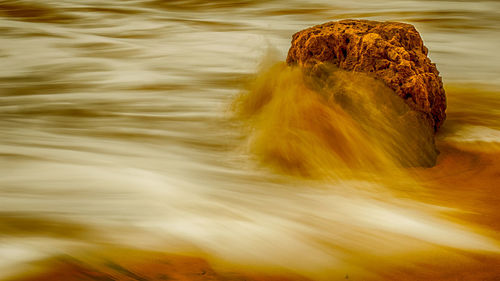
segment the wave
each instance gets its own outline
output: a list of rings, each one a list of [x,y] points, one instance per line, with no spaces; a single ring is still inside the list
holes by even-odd
[[[283,63],[278,63],[268,69],[262,70],[244,93],[238,96],[233,105],[237,117],[245,122],[248,132],[249,150],[256,155],[262,162],[289,172],[312,176],[333,176],[337,177],[359,171],[390,171],[399,167],[418,166],[434,166],[437,155],[434,143],[434,134],[423,115],[412,110],[390,89],[381,82],[363,73],[347,72],[325,64],[309,69],[288,66]]]

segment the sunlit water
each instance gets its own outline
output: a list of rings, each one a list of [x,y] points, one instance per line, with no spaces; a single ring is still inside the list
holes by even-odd
[[[196,253],[216,261],[239,263],[250,266],[285,268],[318,279],[348,272],[363,276],[377,276],[374,259],[383,267],[410,265],[433,251],[441,251],[442,259],[455,258],[463,251],[496,255],[500,251],[498,218],[500,151],[500,3],[493,1],[218,1],[0,1],[0,278],[24,269],[27,262],[49,256],[112,243],[167,251]],[[441,152],[437,167],[430,169],[398,169],[388,178],[374,172],[357,176],[336,173],[333,179],[291,175],[262,164],[249,149],[248,133],[241,121],[233,118],[231,105],[261,67],[285,59],[293,33],[318,23],[345,18],[358,18],[401,21],[414,24],[421,34],[433,60],[441,72],[448,96],[448,119],[436,139]]]

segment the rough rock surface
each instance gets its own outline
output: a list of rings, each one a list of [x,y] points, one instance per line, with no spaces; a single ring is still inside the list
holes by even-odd
[[[293,35],[292,45],[288,53],[287,63],[305,66],[310,66],[320,62],[326,62],[334,64],[342,69],[368,73],[385,82],[387,86],[396,92],[414,110],[424,113],[436,132],[446,118],[446,98],[441,78],[435,65],[427,56],[428,51],[416,29],[412,25],[394,22],[382,22],[362,20],[344,20],[335,22],[330,22],[303,30]]]

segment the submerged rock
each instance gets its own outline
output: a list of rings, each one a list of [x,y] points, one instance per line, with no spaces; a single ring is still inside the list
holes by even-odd
[[[446,118],[446,98],[441,78],[435,65],[427,56],[428,50],[424,45],[418,32],[412,25],[394,22],[382,22],[362,20],[343,20],[315,26],[293,34],[292,45],[288,53],[287,61],[289,65],[298,64],[302,66],[313,66],[319,63],[330,63],[344,70],[367,73],[382,81],[400,97],[404,100],[411,109],[422,113],[423,118],[427,119],[436,132]]]

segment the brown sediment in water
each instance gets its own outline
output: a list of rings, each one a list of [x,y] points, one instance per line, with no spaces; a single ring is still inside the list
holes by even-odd
[[[36,272],[11,279],[9,281],[94,281],[98,280],[132,281],[156,281],[166,280],[189,281],[228,281],[232,280],[259,281],[307,281],[311,279],[288,273],[278,273],[256,272],[239,268],[214,269],[205,259],[197,257],[132,249],[115,248],[107,249],[103,252],[94,253],[81,258],[63,257],[55,258],[42,262],[42,268]]]
[[[475,142],[477,143],[458,143],[442,142],[438,144],[441,152],[437,165],[431,169],[412,169],[409,174],[418,179],[421,186],[426,190],[425,194],[415,195],[414,199],[423,201],[437,205],[463,210],[463,212],[453,215],[491,230],[491,234],[499,238],[500,228],[500,213],[497,208],[500,204],[500,196],[498,196],[500,185],[500,150],[497,144]]]
[[[415,168],[408,171],[411,176],[417,178],[422,189],[421,192],[411,193],[406,192],[405,196],[410,196],[414,200],[451,209],[443,214],[446,219],[475,230],[497,241],[500,237],[500,213],[498,209],[500,202],[498,191],[500,180],[500,151],[495,144],[478,142],[471,144],[450,143],[440,141],[437,146],[441,152],[437,165],[430,169]],[[437,280],[444,281],[467,280],[486,280],[490,281],[499,280],[500,276],[500,255],[496,252],[466,251],[446,248],[442,251],[438,251],[411,258],[404,256],[400,258],[408,262],[395,266],[384,266],[375,270],[379,271],[382,280]]]
[[[500,276],[500,256],[486,253],[474,253],[441,248],[433,252],[414,253],[411,257],[407,255],[390,257],[378,256],[359,256],[366,261],[365,267],[371,274],[350,271],[329,275],[313,276],[309,278],[297,274],[277,270],[273,272],[240,266],[222,266],[214,267],[205,259],[199,257],[121,248],[119,249],[110,249],[82,258],[76,258],[67,256],[54,258],[41,262],[41,269],[7,280],[11,281],[149,281],[175,280],[180,281],[299,281],[324,280],[363,280],[367,281],[394,280],[434,280],[444,281],[467,280],[484,280],[493,281]]]

